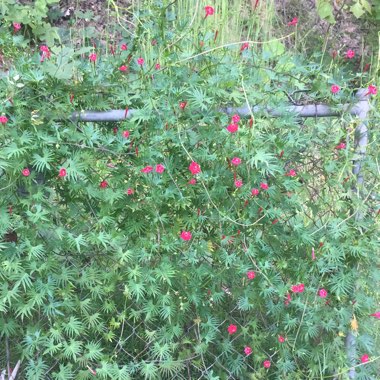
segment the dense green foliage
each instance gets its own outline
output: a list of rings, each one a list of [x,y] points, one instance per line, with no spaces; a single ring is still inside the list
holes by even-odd
[[[57,29],[51,25],[48,18],[49,14],[49,7],[59,2],[59,0],[37,0],[28,2],[22,2],[15,0],[2,0],[0,4],[0,17],[5,24],[19,23],[23,25],[25,30],[25,36],[31,37],[32,36],[52,43],[58,38]]]
[[[0,113],[9,119],[0,126],[0,231],[1,241],[0,290],[0,368],[6,368],[5,342],[9,345],[10,363],[22,360],[20,376],[26,379],[91,379],[95,370],[99,379],[318,379],[338,373],[345,379],[348,367],[344,336],[352,329],[357,337],[357,365],[366,353],[370,362],[357,368],[357,379],[375,379],[379,350],[375,345],[377,321],[369,314],[376,312],[379,279],[378,215],[375,196],[379,181],[376,134],[372,134],[362,169],[367,185],[359,188],[351,171],[354,157],[354,131],[359,119],[346,113],[339,118],[302,120],[289,113],[274,120],[265,110],[266,106],[284,111],[291,98],[300,103],[324,100],[341,111],[341,103],[354,102],[354,90],[372,83],[367,73],[353,73],[350,61],[337,58],[327,71],[320,65],[286,53],[283,43],[276,41],[243,49],[237,44],[215,49],[215,33],[209,29],[206,17],[197,40],[186,36],[186,24],[176,35],[171,28],[171,14],[159,6],[140,15],[135,35],[120,42],[114,54],[105,55],[101,47],[68,48],[55,46],[24,54],[22,39],[11,38],[9,26],[2,28],[0,36],[13,54],[14,66],[0,82]],[[134,109],[132,116],[119,123],[77,123],[69,119],[72,111],[78,110]],[[262,110],[238,122],[238,132],[230,133],[226,128],[232,121],[220,108],[246,104],[263,106]],[[193,161],[199,163],[201,171],[192,176],[189,167]],[[337,83],[342,89],[333,96],[329,87]],[[297,284],[304,284],[304,291],[292,292]],[[270,369],[262,366],[269,359]]]

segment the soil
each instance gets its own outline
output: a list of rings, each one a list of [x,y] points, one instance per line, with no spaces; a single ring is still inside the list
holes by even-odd
[[[331,25],[326,21],[320,19],[316,9],[316,0],[275,0],[277,13],[284,25],[295,17],[299,17],[298,29],[301,35],[307,34],[307,47],[318,46],[328,37],[328,46],[330,53],[334,51],[346,52],[348,49],[355,50],[356,58],[373,54],[371,45],[376,46],[369,37],[372,33],[376,42],[376,32],[379,28],[379,23],[372,22],[365,18],[357,19],[349,12],[343,8],[347,0],[334,0],[334,12],[337,24]],[[54,5],[51,11],[53,25],[63,28],[70,26],[79,31],[92,26],[98,34],[104,38],[108,33],[106,40],[119,37],[114,34],[110,25],[116,23],[114,10],[107,0],[61,0],[58,5]],[[132,0],[114,0],[113,3],[118,7],[122,22],[129,27],[130,13]],[[247,5],[251,5],[254,0],[247,0]],[[79,33],[77,38],[83,38]]]
[[[59,4],[52,6],[49,13],[52,24],[62,30],[71,30],[70,40],[75,44],[79,44],[82,42],[84,30],[93,30],[92,37],[96,36],[105,41],[113,40],[120,37],[119,33],[115,32],[114,27],[118,22],[123,23],[124,27],[131,29],[131,25],[127,21],[131,19],[131,0],[115,0],[111,3],[106,0],[61,0]],[[119,19],[117,18],[114,5],[116,5],[119,13]]]
[[[376,42],[376,32],[379,28],[380,24],[363,17],[358,19],[344,7],[347,1],[343,0],[333,0],[336,23],[332,25],[318,16],[316,5],[316,0],[276,0],[277,11],[282,17],[285,22],[289,22],[294,16],[299,18],[298,28],[302,34],[308,33],[308,45],[313,46],[313,40],[324,40],[328,34],[328,44],[331,54],[333,50],[345,52],[350,49],[354,51],[359,56],[366,56],[373,53],[372,49],[371,34]]]

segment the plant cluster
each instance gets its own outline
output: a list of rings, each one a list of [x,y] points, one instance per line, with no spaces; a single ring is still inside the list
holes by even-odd
[[[173,19],[164,3],[140,13],[135,34],[120,41],[109,55],[99,46],[70,47],[45,44],[23,53],[21,40],[13,40],[9,51],[16,51],[13,68],[0,82],[0,187],[3,193],[0,202],[0,338],[0,369],[21,359],[20,377],[30,379],[141,379],[311,379],[347,373],[349,366],[344,339],[350,330],[356,335],[356,370],[358,379],[375,379],[379,354],[375,341],[378,335],[379,242],[377,237],[379,218],[376,202],[379,174],[376,143],[373,133],[361,168],[367,185],[359,185],[351,170],[355,155],[354,132],[359,120],[347,113],[336,119],[301,120],[285,109],[290,100],[299,103],[324,99],[339,111],[342,103],[356,102],[352,95],[357,87],[368,86],[374,100],[377,90],[367,73],[352,73],[349,60],[336,58],[329,68],[287,53],[279,40],[259,45],[248,42],[218,46],[209,25],[217,10],[210,6],[196,10],[202,13],[203,23],[196,40],[187,35],[188,25],[176,31],[171,27]],[[70,116],[77,110],[125,109],[125,120],[113,123],[81,123]],[[247,118],[224,109],[243,105],[258,106]],[[283,111],[283,117],[271,118],[268,107]],[[2,35],[15,32],[7,25],[3,25]]]
[[[28,2],[18,2],[14,0],[2,0],[0,8],[0,15],[2,19],[2,23],[7,27],[12,23],[13,31],[14,33],[18,33],[22,28],[26,38],[36,37],[41,40],[45,40],[52,44],[58,38],[57,29],[51,25],[48,18],[49,14],[49,10],[52,5],[59,3],[59,0],[39,0]]]

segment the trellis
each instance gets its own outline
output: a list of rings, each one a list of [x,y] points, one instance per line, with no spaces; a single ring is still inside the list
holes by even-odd
[[[365,158],[368,141],[368,131],[366,121],[370,109],[369,96],[367,89],[360,89],[356,94],[354,102],[342,105],[340,111],[325,104],[293,105],[286,107],[283,111],[257,106],[251,107],[247,105],[238,108],[228,107],[220,111],[229,114],[238,114],[243,117],[249,116],[259,112],[264,112],[273,117],[280,117],[288,114],[292,114],[301,118],[318,117],[337,117],[344,113],[348,113],[359,118],[360,122],[356,128],[355,133],[355,157],[353,164],[352,173],[356,176],[358,186],[364,186],[364,179],[362,171],[362,162]],[[70,117],[71,122],[119,122],[133,117],[136,112],[133,108],[129,110],[113,110],[101,112],[93,111],[74,112]],[[350,331],[347,335],[346,340],[346,349],[348,361],[351,367],[348,372],[349,379],[356,379],[355,365],[356,351],[356,338]],[[10,374],[10,379],[15,379],[20,366],[20,360]],[[202,379],[202,377],[207,369],[203,370],[195,366]],[[6,371],[4,369],[0,374],[0,380],[4,380]],[[362,218],[362,214],[358,213],[355,215],[357,221]],[[228,370],[229,378],[235,379],[233,376]],[[361,196],[358,189],[353,189]],[[216,362],[219,357],[215,357]],[[8,374],[10,372],[8,367]]]
[[[238,114],[243,117],[249,116],[259,112],[265,112],[272,117],[280,117],[288,114],[292,114],[301,118],[320,117],[337,117],[344,113],[348,113],[359,118],[360,122],[356,128],[354,141],[356,157],[353,162],[352,173],[356,176],[358,186],[364,186],[364,179],[362,171],[362,162],[365,158],[368,141],[368,131],[366,121],[370,108],[368,89],[361,89],[356,93],[354,102],[341,105],[339,110],[328,105],[324,104],[294,105],[286,107],[284,111],[272,109],[260,106],[251,107],[247,105],[238,108],[230,107],[224,108],[220,111],[229,114]],[[74,122],[119,122],[133,117],[136,112],[134,109],[125,109],[123,110],[113,110],[100,112],[96,111],[87,111],[75,112],[70,116],[70,120]],[[348,375],[350,379],[356,379],[356,373],[354,365],[356,354],[356,340],[354,335],[349,331],[346,338],[346,349],[348,361],[352,367],[349,370]],[[362,219],[362,214],[356,213],[356,220]]]

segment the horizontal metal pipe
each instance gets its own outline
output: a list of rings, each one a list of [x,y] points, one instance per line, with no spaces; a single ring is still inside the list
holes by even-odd
[[[348,112],[353,115],[359,114],[368,104],[368,97],[365,93],[366,90],[361,89],[357,94],[358,102],[354,104],[345,104],[340,107],[340,110],[336,110],[329,106],[324,104],[302,105],[295,105],[289,106],[281,110],[259,106],[255,106],[251,109],[247,105],[245,106],[235,108],[231,107],[222,108],[220,111],[228,114],[238,114],[241,116],[249,116],[251,113],[266,112],[273,117],[279,117],[288,114],[294,114],[300,117],[332,117],[341,115],[344,112]],[[133,117],[137,110],[129,109],[128,111],[124,110],[94,111],[87,111],[75,112],[70,116],[70,120],[84,122],[113,122],[122,121]]]
[[[304,105],[299,105],[289,106],[283,109],[272,109],[258,106],[252,107],[252,114],[259,112],[267,112],[270,116],[275,117],[279,117],[283,116],[287,114],[294,114],[300,117],[332,117],[341,115],[344,112],[350,112],[350,114],[356,115],[362,108],[361,103],[367,103],[367,100],[361,100],[355,104],[345,104],[341,106],[341,111],[336,110],[329,106],[324,104]],[[242,116],[249,116],[251,112],[248,106],[236,108],[229,107],[222,110],[228,114],[232,114],[236,113]]]

